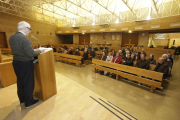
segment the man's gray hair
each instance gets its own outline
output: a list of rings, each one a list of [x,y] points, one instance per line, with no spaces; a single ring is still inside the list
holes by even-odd
[[[162,57],[164,57],[168,58],[168,55],[167,54],[163,54]]]
[[[158,59],[164,61],[164,59],[165,58],[161,57]]]
[[[19,31],[20,30],[21,30],[25,27],[31,28],[29,27],[31,27],[30,24],[24,21],[20,21],[22,22],[19,22],[17,26]]]

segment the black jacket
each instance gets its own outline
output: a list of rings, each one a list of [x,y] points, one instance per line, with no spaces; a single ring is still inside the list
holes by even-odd
[[[123,62],[124,65],[133,66],[133,60],[130,56],[129,60],[127,57],[123,60],[126,62]]]
[[[137,61],[136,66],[136,67],[144,69],[147,69],[148,70],[150,66],[149,63],[150,62],[145,59],[143,62],[141,59]]]
[[[154,71],[163,73],[163,78],[166,78],[168,75],[169,69],[168,65],[163,62],[162,64],[157,63],[159,64],[157,64],[155,69],[154,70]]]
[[[85,53],[85,51],[82,57],[85,59],[83,60],[87,60],[88,58],[88,52]]]
[[[94,58],[95,56],[95,51],[91,51],[90,54],[91,58]]]

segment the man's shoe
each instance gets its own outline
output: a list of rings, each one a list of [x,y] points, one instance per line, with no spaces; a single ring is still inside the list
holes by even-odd
[[[29,108],[34,105],[38,103],[40,101],[38,100],[34,100],[32,104],[26,106],[25,104],[25,108]]]

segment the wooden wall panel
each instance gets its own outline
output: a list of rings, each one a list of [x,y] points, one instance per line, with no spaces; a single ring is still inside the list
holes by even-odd
[[[134,46],[137,46],[138,44],[139,33],[123,33],[123,35],[122,35],[122,47],[128,46],[128,44],[129,44],[129,47],[131,47],[133,43],[134,44]],[[129,44],[130,43],[130,44]]]
[[[90,35],[89,34],[87,35],[80,35],[79,38],[79,45],[88,45],[90,42]]]

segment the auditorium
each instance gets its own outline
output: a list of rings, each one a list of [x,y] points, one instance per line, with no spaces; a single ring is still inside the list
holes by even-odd
[[[180,120],[180,57],[180,0],[0,0],[0,120]]]

